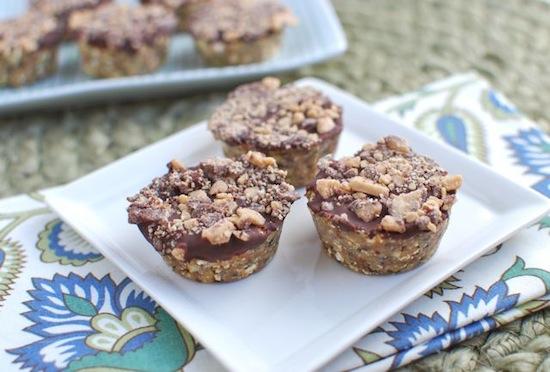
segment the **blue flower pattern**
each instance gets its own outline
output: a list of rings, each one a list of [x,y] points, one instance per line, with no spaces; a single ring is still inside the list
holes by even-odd
[[[42,251],[40,258],[44,262],[50,263],[57,262],[63,265],[81,266],[87,263],[101,260],[103,257],[99,252],[83,239],[71,228],[59,219],[54,219],[48,223],[38,237],[37,248]]]
[[[511,115],[519,114],[519,110],[513,105],[509,102],[498,92],[492,89],[489,89],[486,94],[489,101],[495,108],[506,114]]]
[[[519,164],[526,167],[528,173],[541,176],[544,178],[531,187],[550,198],[550,138],[541,130],[537,128],[532,128],[528,130],[520,130],[517,135],[509,136],[505,136],[504,138],[513,150]]]
[[[509,309],[516,305],[518,298],[518,294],[512,295],[508,295],[508,287],[505,281],[500,280],[494,283],[489,289],[485,290],[477,286],[472,296],[464,294],[460,302],[450,301],[446,301],[450,308],[450,318],[449,325],[450,329],[457,329],[463,327],[473,319],[473,314],[477,314],[478,320],[492,314],[496,314]]]
[[[136,288],[128,278],[116,285],[108,274],[99,280],[90,274],[83,278],[72,272],[68,277],[56,274],[52,280],[37,278],[32,279],[35,289],[28,291],[32,299],[25,304],[31,309],[22,315],[34,323],[26,331],[38,336],[39,340],[27,345],[7,351],[18,356],[15,361],[23,363],[23,367],[35,370],[54,371],[65,368],[74,360],[99,352],[101,343],[94,343],[93,337],[101,335],[104,329],[94,325],[94,320],[108,315],[119,320],[127,309],[134,309],[146,317],[152,317],[157,304],[151,298]],[[130,351],[153,338],[153,332],[144,332],[131,339],[121,348],[121,352]],[[107,324],[111,327],[117,323]]]
[[[67,246],[62,243],[60,237],[64,231],[63,227],[66,225],[62,221],[58,221],[53,227],[51,233],[49,237],[50,246],[55,253],[58,257],[66,256],[74,260],[91,261],[95,261],[101,259],[102,255],[97,251],[93,250],[86,252],[71,251],[67,250]]]
[[[472,295],[463,295],[460,301],[447,301],[450,312],[448,320],[436,312],[430,317],[424,314],[413,316],[409,314],[403,314],[403,322],[389,322],[394,329],[384,331],[392,339],[386,342],[393,346],[398,352],[394,358],[392,367],[397,367],[401,365],[411,351],[421,357],[426,356],[443,349],[453,342],[458,342],[482,333],[496,326],[496,320],[485,317],[511,309],[518,303],[518,294],[509,295],[507,283],[502,280],[496,282],[487,290],[477,287]],[[475,313],[480,321],[470,323]],[[414,346],[419,344],[423,347],[419,349]]]
[[[448,329],[448,323],[437,311],[430,317],[424,314],[418,314],[416,317],[409,314],[403,314],[404,322],[389,322],[396,329],[388,331],[385,331],[392,339],[386,342],[395,348],[398,352],[395,357],[393,363],[393,367],[400,365],[410,349],[415,345],[422,341],[431,339],[426,346],[425,350],[419,352],[422,356],[430,354],[434,350],[439,350],[444,347],[445,337],[436,337],[445,333]]]
[[[447,114],[439,117],[436,122],[436,126],[441,135],[446,142],[460,150],[464,152],[468,153],[468,149],[467,134],[465,123],[463,119],[455,114]]]

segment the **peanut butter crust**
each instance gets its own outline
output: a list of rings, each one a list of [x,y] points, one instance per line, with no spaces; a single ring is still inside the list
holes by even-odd
[[[175,31],[177,22],[175,16],[163,7],[154,5],[146,6],[132,6],[112,3],[93,10],[77,12],[70,17],[69,27],[78,34],[80,42],[94,47],[118,50],[123,50],[129,52],[136,52],[142,47],[147,46],[160,38],[167,37]]]
[[[242,85],[228,95],[228,99],[214,112],[209,121],[209,128],[216,138],[232,146],[246,144],[259,151],[268,150],[303,149],[307,150],[327,139],[337,137],[342,130],[342,109],[319,91],[309,87],[299,87],[291,84],[280,86],[280,81],[275,78],[266,78],[259,82]]]
[[[219,42],[231,42],[240,41],[251,42],[282,31],[286,26],[296,24],[296,19],[288,8],[276,0],[209,0],[199,6],[190,17],[189,26],[191,34],[196,38],[210,43]]]
[[[369,233],[391,233],[393,237],[408,237],[412,233],[423,231],[435,232],[440,225],[446,221],[450,209],[455,201],[456,190],[461,186],[462,176],[451,175],[432,160],[424,156],[414,153],[403,139],[393,136],[388,136],[373,144],[367,144],[354,156],[338,160],[322,159],[316,181],[308,187],[308,205],[312,212],[327,217],[343,228],[355,231],[359,230]]]
[[[297,198],[293,187],[285,182],[285,172],[277,168],[275,160],[256,152],[250,152],[236,160],[224,159],[207,160],[195,167],[187,168],[178,161],[173,161],[168,165],[169,173],[156,179],[136,195],[128,199],[131,203],[128,209],[129,222],[138,225],[143,234],[163,257],[169,255],[171,262],[189,263],[199,260],[208,262],[229,261],[235,257],[247,257],[246,253],[262,245],[269,237],[278,236],[284,219],[288,213],[291,205]]]

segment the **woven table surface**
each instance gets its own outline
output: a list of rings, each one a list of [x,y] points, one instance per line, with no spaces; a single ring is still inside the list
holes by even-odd
[[[550,64],[547,60],[550,50],[550,4],[536,0],[335,0],[335,4],[349,40],[349,50],[346,55],[326,64],[306,68],[283,77],[288,80],[311,75],[323,78],[369,101],[414,90],[427,83],[455,73],[474,70],[485,77],[547,131],[550,127]],[[32,113],[0,119],[0,197],[26,192],[70,181],[141,147],[205,118],[224,97],[224,91],[180,98],[151,100],[127,104],[113,104],[48,113]],[[550,310],[546,310],[408,366],[403,370],[467,370],[550,371]]]

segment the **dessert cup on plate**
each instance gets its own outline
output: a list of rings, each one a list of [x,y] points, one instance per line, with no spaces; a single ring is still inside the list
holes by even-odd
[[[434,254],[447,227],[451,208],[455,200],[457,191],[463,182],[460,175],[450,175],[431,159],[413,152],[403,139],[390,135],[374,144],[368,144],[353,156],[339,160],[321,159],[316,179],[307,189],[308,205],[324,248],[328,254],[350,269],[366,274],[383,274],[396,273],[413,269],[427,260]]]
[[[264,61],[276,54],[280,47],[282,33],[285,27],[296,24],[297,20],[290,10],[277,0],[210,0],[198,5],[190,16],[188,26],[199,52],[207,64],[217,66],[246,64]]]
[[[304,186],[313,180],[316,172],[316,164],[320,158],[335,151],[342,128],[342,109],[319,91],[310,87],[303,87],[290,84],[281,86],[279,80],[274,78],[266,78],[261,81],[240,86],[230,93],[227,99],[211,116],[208,125],[215,138],[222,141],[225,155],[229,157],[236,157],[251,150],[262,152],[276,159],[279,167],[288,172],[287,181],[297,187]]]
[[[16,87],[32,83],[55,72],[57,65],[57,55],[58,47],[62,37],[62,29],[54,17],[33,11],[31,11],[14,19],[0,21],[0,86],[7,85]]]
[[[141,0],[141,4],[148,5],[152,4],[157,5],[164,6],[175,14],[178,20],[178,29],[184,32],[188,31],[189,25],[189,20],[191,15],[197,8],[200,4],[210,0]]]
[[[169,170],[167,174],[154,180],[151,184],[129,199],[131,203],[128,209],[129,222],[137,225],[143,234],[175,272],[187,278],[201,282],[224,282],[242,279],[262,269],[275,254],[284,220],[297,196],[292,185],[285,182],[285,172],[277,168],[275,160],[256,152],[250,152],[235,160],[227,159],[208,160],[188,169],[178,161],[172,161],[168,166]]]
[[[32,0],[30,4],[32,9],[44,14],[47,14],[55,17],[58,21],[62,30],[64,40],[72,40],[77,36],[69,30],[68,25],[69,19],[72,14],[77,11],[93,9],[98,7],[104,4],[112,2],[112,0]]]
[[[177,22],[175,16],[169,11],[162,7],[154,5],[146,6],[132,6],[112,3],[93,10],[78,12],[72,15],[70,21],[70,29],[77,33],[81,58],[82,68],[87,74],[95,77],[108,78],[144,74],[156,71],[165,60],[171,35],[175,31]]]

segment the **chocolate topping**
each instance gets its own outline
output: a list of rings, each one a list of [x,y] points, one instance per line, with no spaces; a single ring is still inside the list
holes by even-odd
[[[62,19],[68,17],[72,13],[79,10],[91,9],[112,1],[113,0],[32,0],[31,7],[43,13],[55,16]]]
[[[210,261],[227,259],[256,247],[281,225],[297,197],[292,186],[284,181],[286,173],[278,169],[274,160],[259,153],[250,152],[236,160],[224,159],[215,159],[204,162],[195,167],[185,168],[179,161],[173,161],[168,165],[169,173],[156,179],[136,195],[128,199],[131,203],[128,209],[129,222],[137,225],[148,240],[156,249],[164,254],[178,255],[182,260],[201,259]]]
[[[455,200],[456,190],[461,186],[462,180],[461,176],[451,176],[431,159],[414,153],[403,139],[393,136],[388,136],[373,144],[367,144],[355,156],[337,160],[323,158],[319,164],[319,171],[314,182],[307,188],[308,205],[313,212],[321,214],[335,221],[341,228],[364,231],[372,235],[376,233],[398,233],[402,237],[407,237],[416,231],[435,231],[437,226],[447,219],[449,211]]]
[[[228,42],[241,41],[250,42],[280,31],[285,27],[296,23],[296,19],[288,8],[276,0],[212,0],[204,2],[190,17],[190,32],[196,38],[210,42]]]
[[[190,4],[192,4],[200,2],[208,1],[210,0],[141,0],[142,5],[143,4],[154,4],[164,6],[170,9],[178,9]]]
[[[214,113],[209,121],[209,128],[217,139],[221,140],[231,145],[245,144],[259,150],[284,149],[297,148],[308,149],[327,138],[332,138],[338,135],[342,129],[342,109],[331,102],[329,98],[313,88],[307,87],[300,87],[290,84],[280,87],[280,80],[273,78],[266,78],[259,82],[242,85],[229,94],[228,99]]]
[[[7,56],[23,52],[28,53],[36,51],[40,49],[55,46],[61,41],[62,35],[62,30],[55,18],[50,16],[31,11],[17,18],[3,21],[0,21],[0,54]]]
[[[70,29],[78,34],[80,39],[96,47],[120,49],[128,51],[136,51],[144,44],[152,43],[157,37],[169,35],[175,31],[177,23],[175,16],[163,7],[154,5],[146,6],[133,6],[112,3],[93,10],[77,12],[71,16],[69,24]]]

